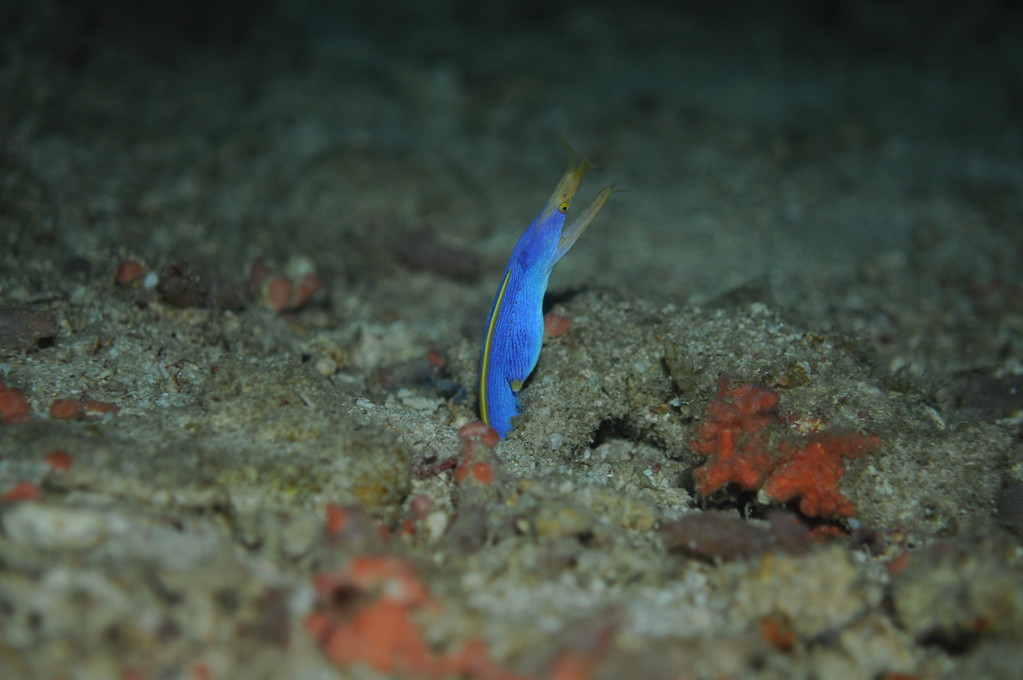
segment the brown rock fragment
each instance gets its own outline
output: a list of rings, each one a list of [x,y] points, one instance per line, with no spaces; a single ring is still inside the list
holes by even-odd
[[[735,515],[717,512],[698,512],[663,524],[660,529],[662,541],[669,550],[679,551],[700,559],[709,560],[726,560],[747,559],[764,553],[776,546],[776,540],[768,528],[753,524]]]
[[[16,308],[0,308],[0,349],[15,350],[33,349],[52,343],[52,339],[56,336],[58,329],[57,317],[54,313]]]
[[[659,532],[666,548],[708,561],[747,559],[773,551],[795,554],[800,554],[806,551],[810,543],[810,533],[806,526],[792,513],[777,510],[768,513],[766,525],[745,520],[731,513],[719,512],[707,512],[693,513],[676,520],[663,523]]]

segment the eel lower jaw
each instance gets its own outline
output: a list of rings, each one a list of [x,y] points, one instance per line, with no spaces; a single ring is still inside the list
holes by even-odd
[[[576,219],[563,227],[558,248],[558,255],[559,259],[575,242],[592,222],[614,190],[616,183],[612,183],[601,190],[595,198]]]

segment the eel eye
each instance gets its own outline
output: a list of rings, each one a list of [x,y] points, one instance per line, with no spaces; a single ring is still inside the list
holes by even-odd
[[[564,202],[559,205],[559,211],[563,213],[567,213],[567,210],[568,212],[570,206],[569,202]]]

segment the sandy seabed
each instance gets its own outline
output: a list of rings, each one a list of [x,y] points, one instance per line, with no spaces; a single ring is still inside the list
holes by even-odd
[[[374,3],[134,4],[114,1],[78,5],[50,2],[0,9],[0,616],[0,678],[722,678],[1017,678],[1023,663],[1023,127],[1023,16],[1014,2],[895,9],[881,3],[681,4],[421,3],[389,11]],[[565,168],[559,136],[596,164],[579,193],[584,202],[615,179],[621,188],[552,275],[544,310],[572,320],[566,332],[547,340],[510,436],[495,446],[460,427],[477,420],[477,366],[484,319],[513,244],[542,206]],[[744,487],[724,462],[723,430],[760,477]],[[783,475],[799,482],[791,498],[777,491]]]

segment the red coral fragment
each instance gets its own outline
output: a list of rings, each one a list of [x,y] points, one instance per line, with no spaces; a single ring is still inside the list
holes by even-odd
[[[0,381],[0,417],[0,423],[7,425],[27,422],[31,415],[31,409],[28,402],[23,393],[15,388],[10,388]]]
[[[778,393],[754,383],[733,383],[727,375],[719,380],[718,397],[707,406],[704,419],[699,428],[696,439],[690,443],[693,449],[707,457],[707,462],[694,471],[698,491],[706,496],[730,483],[734,483],[747,490],[756,490],[762,486],[767,476],[779,462],[779,456],[767,448],[765,438],[767,426],[772,422],[772,415],[779,402]]]
[[[417,621],[417,614],[423,610],[437,610],[440,606],[430,595],[426,587],[417,577],[408,561],[400,557],[369,555],[356,558],[344,572],[317,574],[315,585],[318,596],[318,611],[311,613],[304,622],[305,630],[319,640],[328,659],[337,666],[344,668],[363,662],[378,671],[423,678],[460,677],[494,680],[524,680],[518,676],[496,665],[490,658],[486,643],[477,639],[470,640],[461,649],[449,654],[440,654],[431,649]]]
[[[285,310],[288,306],[292,298],[293,292],[293,285],[290,279],[283,275],[278,275],[271,279],[266,287],[265,298],[265,305],[274,311],[279,312]]]
[[[799,497],[799,508],[801,513],[809,517],[830,516],[841,516],[850,517],[855,514],[855,508],[849,499],[840,492],[839,483],[845,472],[844,460],[863,456],[877,445],[876,435],[868,437],[855,432],[851,433],[827,432],[813,437],[802,446],[787,450],[786,460],[771,474],[764,487],[765,493],[775,501],[784,502]]]
[[[462,442],[462,454],[460,462],[454,472],[455,481],[461,483],[469,479],[484,486],[488,486],[493,482],[495,475],[494,467],[491,461],[493,449],[500,441],[497,432],[491,427],[479,421],[475,421],[466,425],[459,429],[458,435]]]
[[[76,399],[62,398],[53,400],[49,408],[49,416],[54,419],[72,419],[84,414],[100,414],[111,413],[116,416],[120,411],[120,407],[110,402],[87,399]]]
[[[407,607],[401,603],[389,598],[381,598],[360,608],[347,625],[339,626],[331,630],[324,641],[324,648],[330,661],[339,666],[346,667],[360,661],[365,662],[378,671],[390,673],[400,670],[407,671],[418,671],[428,675],[436,674],[437,662],[433,658]]]
[[[761,635],[768,644],[778,651],[786,653],[792,651],[796,641],[796,635],[791,623],[788,619],[780,615],[770,615],[762,618],[759,625]]]
[[[119,285],[127,285],[141,279],[145,274],[145,268],[137,261],[128,259],[123,261],[118,264],[115,275],[115,282]]]
[[[7,503],[11,503],[27,501],[37,501],[41,500],[42,496],[40,489],[34,484],[26,481],[22,481],[0,496],[0,502]]]
[[[348,523],[349,519],[348,513],[344,507],[337,503],[329,502],[325,508],[325,531],[328,536],[333,537],[339,536]]]
[[[312,273],[304,276],[300,279],[295,287],[294,293],[288,304],[288,308],[292,310],[298,310],[304,308],[310,301],[315,293],[321,289],[322,283],[318,275]]]
[[[45,455],[44,459],[50,469],[56,472],[67,472],[71,467],[73,462],[73,458],[67,451],[61,450],[53,450]]]
[[[60,399],[55,399],[51,404],[49,408],[49,414],[52,419],[71,419],[80,415],[83,409],[83,402],[77,399],[64,398]]]
[[[314,272],[290,275],[273,272],[263,263],[257,260],[252,263],[247,286],[250,293],[255,293],[262,305],[276,312],[297,311],[307,306],[314,296],[322,287],[322,279]]]
[[[556,338],[566,333],[572,327],[572,320],[568,317],[553,313],[549,313],[543,316],[544,326],[544,335],[549,338]]]
[[[763,489],[772,500],[782,503],[799,497],[799,512],[808,517],[850,517],[856,512],[853,503],[840,492],[839,483],[845,472],[844,460],[860,457],[877,446],[877,436],[831,430],[801,439],[772,446],[768,440],[769,426],[778,423],[775,414],[780,399],[776,392],[754,383],[734,383],[727,376],[720,379],[717,396],[707,407],[696,437],[689,445],[708,460],[694,471],[697,489],[703,495],[709,495],[731,482],[748,491]]]
[[[573,650],[565,650],[557,657],[551,672],[551,680],[589,680],[594,676],[595,660],[587,657]]]
[[[83,403],[84,410],[88,413],[95,413],[102,414],[109,413],[116,415],[120,412],[120,407],[114,403],[88,399],[85,399]]]

